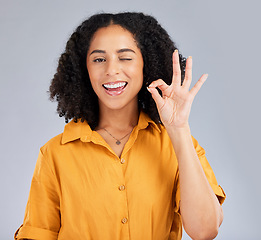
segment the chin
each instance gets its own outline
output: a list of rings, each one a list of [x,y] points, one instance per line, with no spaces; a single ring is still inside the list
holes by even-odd
[[[136,98],[131,101],[129,101],[127,102],[122,99],[116,99],[109,101],[111,100],[109,100],[105,102],[100,102],[99,104],[101,109],[101,105],[103,105],[102,109],[106,109],[114,111],[118,110],[131,109],[135,110],[138,106],[138,100]]]

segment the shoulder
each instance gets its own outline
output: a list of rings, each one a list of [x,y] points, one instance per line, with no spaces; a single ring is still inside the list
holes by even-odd
[[[50,139],[47,143],[42,146],[41,150],[44,151],[53,150],[51,151],[56,151],[60,149],[66,149],[69,144],[70,146],[70,143],[79,142],[76,140],[82,140],[87,137],[87,138],[92,135],[92,131],[90,127],[86,121],[82,122],[79,120],[78,122],[74,122],[74,120],[71,121],[65,125],[63,133],[60,134]]]
[[[52,138],[43,145],[40,149],[40,150],[43,154],[47,154],[45,153],[51,151],[55,150],[58,150],[62,145],[62,141],[63,133],[61,133],[56,136]]]

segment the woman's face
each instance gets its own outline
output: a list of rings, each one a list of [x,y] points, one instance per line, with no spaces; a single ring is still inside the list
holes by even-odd
[[[86,60],[87,68],[92,86],[99,99],[100,108],[119,109],[126,107],[132,107],[137,108],[138,93],[142,87],[143,81],[143,60],[141,52],[132,34],[127,30],[118,25],[110,25],[110,26],[98,29],[91,41]]]

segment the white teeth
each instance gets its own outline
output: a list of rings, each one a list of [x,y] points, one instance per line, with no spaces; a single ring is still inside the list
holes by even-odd
[[[103,84],[104,87],[108,89],[110,89],[122,87],[126,85],[126,83],[120,82],[122,83],[108,84]]]

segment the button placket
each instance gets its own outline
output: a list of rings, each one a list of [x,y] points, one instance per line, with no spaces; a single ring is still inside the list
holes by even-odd
[[[123,229],[124,239],[129,239],[129,230],[128,221],[129,213],[127,197],[127,192],[125,180],[125,168],[127,167],[125,158],[120,158],[118,161],[119,166],[122,170],[122,178],[118,184],[119,184],[118,187],[119,194],[121,195],[123,207],[121,213],[121,219],[119,219],[124,226]]]

